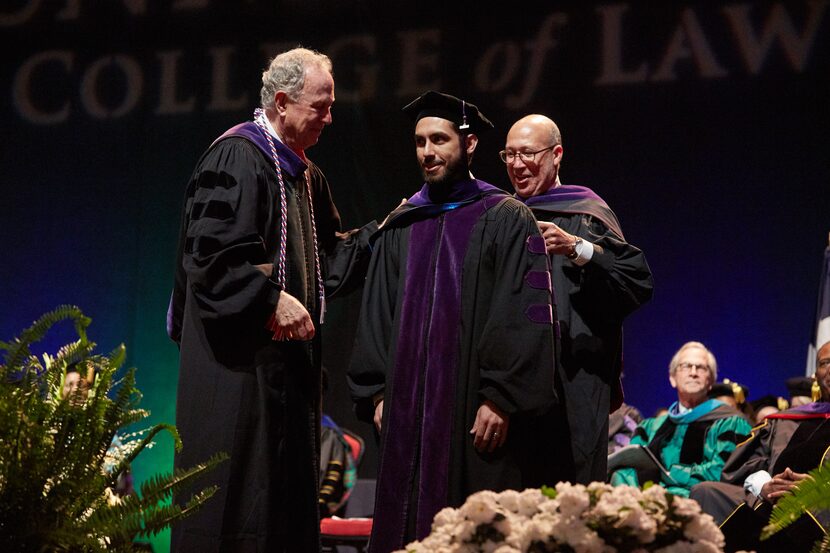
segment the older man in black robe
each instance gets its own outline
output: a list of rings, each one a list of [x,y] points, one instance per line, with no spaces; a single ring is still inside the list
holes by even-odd
[[[561,133],[554,121],[542,115],[529,115],[516,122],[507,134],[505,150],[500,152],[518,199],[530,207],[540,224],[551,259],[553,282],[562,337],[560,372],[562,421],[567,423],[568,438],[562,442],[571,448],[571,466],[565,479],[584,484],[606,478],[608,416],[622,404],[620,378],[622,366],[622,325],[623,319],[651,298],[653,286],[651,273],[642,251],[625,240],[616,215],[596,193],[585,187],[561,184],[559,172],[563,153]]]
[[[550,277],[543,242],[529,209],[497,188],[471,176],[468,166],[478,142],[478,134],[493,126],[473,105],[446,94],[428,92],[403,109],[414,120],[416,153],[426,183],[421,190],[388,217],[376,241],[364,292],[363,303],[349,377],[360,416],[374,421],[381,431],[380,464],[371,551],[386,553],[428,535],[434,515],[445,506],[459,506],[469,494],[479,490],[533,487],[557,482],[550,413],[554,401],[555,349]]]
[[[185,447],[176,460],[177,466],[191,466],[222,450],[231,457],[198,486],[215,483],[220,489],[204,508],[174,527],[173,550],[180,551],[312,552],[320,550],[317,496],[320,414],[320,333],[326,298],[362,279],[368,260],[368,236],[377,228],[373,223],[348,235],[340,233],[340,219],[323,173],[305,156],[305,150],[316,143],[323,128],[330,123],[335,90],[328,57],[302,48],[279,54],[263,74],[262,105],[252,121],[235,126],[217,139],[202,157],[187,188],[178,255],[175,287],[168,315],[168,332],[181,348],[177,422]],[[184,492],[176,500],[187,500]]]

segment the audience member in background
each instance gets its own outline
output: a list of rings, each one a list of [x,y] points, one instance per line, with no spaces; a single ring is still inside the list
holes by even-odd
[[[324,367],[321,374],[323,399],[323,412],[321,420],[320,485],[318,500],[321,518],[332,516],[338,512],[345,504],[355,484],[357,475],[356,459],[349,443],[344,436],[343,430],[339,426],[330,416],[325,413],[325,397],[328,391],[329,373]]]
[[[668,412],[668,408],[664,407],[659,407],[655,412],[652,418],[657,418],[666,415]]]
[[[731,381],[727,378],[722,381],[714,384],[708,395],[709,399],[717,399],[743,413],[750,423],[754,423],[754,412],[751,406],[747,401],[749,390],[744,386],[736,382]]]
[[[691,497],[700,503],[704,511],[712,515],[718,523],[728,520],[722,527],[727,538],[727,550],[752,549],[759,551],[807,551],[815,540],[823,534],[820,523],[827,527],[828,518],[826,513],[815,513],[811,516],[805,516],[788,530],[768,541],[758,541],[760,530],[767,523],[772,505],[807,477],[807,473],[827,460],[830,449],[830,341],[819,349],[817,356],[814,401],[781,412],[768,415],[761,425],[753,429],[751,437],[737,448],[724,466],[721,482],[707,482],[694,487]]]
[[[797,376],[786,379],[786,385],[790,398],[789,402],[791,407],[795,407],[808,404],[814,401],[812,397],[812,386],[815,381],[813,378],[804,376]]]
[[[755,413],[754,420],[755,424],[759,424],[769,415],[788,409],[789,405],[788,401],[784,398],[772,395],[766,395],[750,403]]]
[[[95,376],[94,370],[90,368],[83,375],[75,363],[67,367],[62,389],[63,397],[73,405],[78,406],[84,403],[94,382]],[[107,499],[112,504],[118,504],[121,498],[134,492],[133,477],[130,471],[126,470],[119,474],[114,489],[107,488]],[[124,455],[120,438],[115,435],[105,455],[103,468],[106,473],[111,473],[122,460]]]
[[[688,342],[679,349],[670,362],[669,377],[672,387],[676,389],[678,398],[669,408],[667,415],[644,420],[638,427],[630,443],[648,447],[662,462],[668,473],[658,471],[649,475],[630,467],[619,469],[612,474],[611,481],[614,485],[626,484],[640,486],[647,480],[654,480],[676,495],[687,496],[692,486],[703,481],[719,479],[724,462],[739,441],[743,441],[751,430],[751,426],[739,412],[718,400],[706,398],[717,377],[717,365],[715,357],[701,342]]]
[[[323,414],[321,421],[320,488],[318,500],[321,518],[335,515],[347,501],[356,482],[357,468],[351,447],[344,437],[343,432],[330,416]]]
[[[638,425],[643,418],[638,409],[630,405],[623,403],[620,407],[610,414],[609,418],[608,439],[608,455],[628,445]]]

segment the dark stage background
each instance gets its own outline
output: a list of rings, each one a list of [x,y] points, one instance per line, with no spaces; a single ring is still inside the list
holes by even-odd
[[[563,183],[592,186],[617,212],[628,239],[645,250],[655,276],[655,299],[627,321],[625,338],[627,400],[649,414],[674,399],[666,377],[668,359],[684,340],[702,340],[717,354],[721,375],[749,385],[751,396],[784,392],[783,379],[803,372],[814,313],[821,261],[830,225],[827,142],[830,9],[827,2],[508,3],[492,8],[476,4],[374,2],[166,0],[59,1],[9,0],[0,9],[2,127],[0,213],[2,239],[0,339],[8,339],[43,312],[61,303],[79,304],[94,320],[91,334],[105,351],[124,341],[154,421],[174,421],[178,353],[163,332],[183,187],[200,154],[223,130],[248,117],[257,103],[260,72],[274,53],[298,43],[327,53],[334,59],[337,97],[333,123],[309,154],[325,170],[347,227],[380,217],[420,186],[409,125],[398,109],[427,88],[443,90],[475,101],[497,126],[482,139],[473,169],[477,176],[501,186],[510,186],[497,155],[511,122],[530,112],[542,112],[559,122],[564,138]],[[360,297],[356,294],[332,304],[325,329],[326,360],[334,384],[325,408],[338,421],[369,436],[369,428],[354,421],[344,379]],[[139,480],[171,465],[172,445],[164,439],[134,467]],[[371,449],[362,473],[373,477],[376,453]]]

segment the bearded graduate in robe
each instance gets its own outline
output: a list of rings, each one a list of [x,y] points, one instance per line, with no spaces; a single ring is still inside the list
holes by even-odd
[[[523,489],[558,482],[555,451],[558,446],[551,414],[555,399],[555,327],[548,262],[543,241],[530,210],[494,186],[473,177],[469,167],[481,134],[493,126],[473,104],[448,95],[429,91],[403,109],[413,121],[416,154],[425,182],[419,191],[388,216],[375,242],[366,284],[349,379],[359,415],[380,429],[380,460],[371,551],[377,553],[398,549],[428,534],[435,514],[444,507],[461,505],[467,496],[479,490]]]

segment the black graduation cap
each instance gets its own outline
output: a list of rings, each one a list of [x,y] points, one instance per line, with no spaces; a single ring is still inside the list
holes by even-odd
[[[710,399],[722,396],[730,396],[734,398],[739,405],[745,403],[749,391],[748,388],[736,382],[731,381],[728,379],[724,379],[723,381],[715,383],[709,392],[708,396]]]
[[[491,121],[484,116],[474,104],[465,101],[454,96],[434,91],[428,91],[401,109],[416,123],[422,118],[431,116],[445,119],[455,123],[462,132],[478,134],[494,127]]]
[[[805,376],[787,378],[786,382],[786,386],[791,397],[802,396],[811,397],[811,390],[813,379]]]
[[[772,395],[767,395],[750,402],[751,405],[756,412],[765,407],[774,407],[780,410],[786,410],[789,406],[787,400],[783,398]]]

